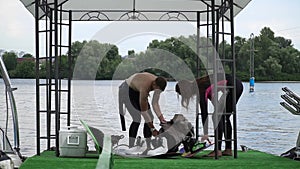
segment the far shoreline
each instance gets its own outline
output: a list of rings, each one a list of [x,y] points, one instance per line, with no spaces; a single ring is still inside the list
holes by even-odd
[[[300,79],[299,81],[294,80],[288,81],[283,81],[277,80],[279,81],[274,80],[270,81],[266,80],[268,81],[255,81],[255,83],[300,83]],[[76,81],[80,80],[85,81],[92,81],[96,80],[97,81],[102,81],[100,80],[104,81],[117,80],[125,80],[123,79],[72,79],[72,81]],[[17,79],[26,80],[36,80],[36,78],[9,78],[12,80],[19,80]],[[167,79],[168,82],[176,82],[176,80],[171,79]],[[250,81],[246,81],[242,80],[243,83],[247,83]],[[43,78],[42,78],[39,80],[47,80]],[[60,80],[69,80],[64,78],[62,79]],[[0,77],[1,80],[3,78],[1,77]]]
[[[300,83],[300,81],[255,81],[255,83]],[[246,82],[248,81],[243,81]]]

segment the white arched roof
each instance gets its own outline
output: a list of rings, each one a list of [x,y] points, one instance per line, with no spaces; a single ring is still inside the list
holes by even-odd
[[[63,4],[63,10],[68,11],[72,11],[72,20],[141,20],[178,20],[197,21],[197,16],[196,11],[204,12],[200,14],[201,20],[211,19],[207,17],[207,9],[211,6],[212,0],[57,0],[59,4]],[[242,9],[246,7],[251,0],[233,0],[234,4],[234,16],[236,16]],[[222,4],[222,2],[228,2],[228,0],[215,0],[215,9],[220,9],[220,11],[224,11],[224,15],[229,17],[228,3]],[[35,16],[35,0],[20,0],[29,11]],[[41,3],[47,1],[48,4],[53,3],[55,0],[40,0]],[[69,19],[66,11],[62,19]],[[40,8],[40,14],[44,14],[45,9]],[[51,9],[54,5],[50,5]]]

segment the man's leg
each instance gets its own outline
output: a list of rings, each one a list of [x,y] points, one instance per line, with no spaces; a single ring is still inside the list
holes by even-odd
[[[130,126],[129,131],[129,148],[134,147],[135,142],[138,130],[140,123],[133,121]]]
[[[139,101],[139,92],[134,91],[133,89],[129,88],[129,98],[126,105],[127,109],[133,120],[133,121],[130,126],[129,131],[129,146],[130,148],[134,146],[136,138],[138,132],[139,126],[141,122],[141,117]]]
[[[146,140],[147,149],[151,149],[151,141],[152,133],[150,128],[147,123],[146,121],[144,124],[143,134],[144,132],[144,137]],[[152,123],[154,118],[151,110],[151,109],[148,110],[149,118],[150,116]],[[148,106],[149,107],[150,107],[149,103]]]
[[[141,120],[141,116],[139,112],[139,111],[134,110],[136,111],[129,111],[131,116],[133,120],[130,126],[129,131],[129,146],[130,148],[134,146],[136,137],[138,132],[139,127]]]
[[[133,120],[130,126],[129,131],[129,146],[130,148],[134,146],[136,137],[138,132],[139,126],[141,122],[141,115],[139,110],[138,112],[135,108],[131,108],[131,112],[130,110],[129,112]]]

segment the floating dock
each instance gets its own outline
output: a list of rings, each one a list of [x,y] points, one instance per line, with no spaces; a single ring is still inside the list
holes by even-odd
[[[276,168],[281,169],[294,168],[300,168],[300,161],[297,161],[253,150],[250,150],[246,152],[238,151],[238,158],[236,159],[232,157],[226,156],[221,157],[217,160],[213,159],[215,158],[202,157],[203,155],[208,153],[210,151],[205,151],[200,153],[194,158],[184,158],[180,156],[175,156],[163,159],[153,158],[127,158],[119,156],[113,156],[113,169],[154,169],[196,169],[200,168],[205,169],[212,168],[216,169],[220,168],[241,169],[248,169],[253,168],[258,169],[267,169]],[[97,166],[98,156],[94,154],[89,154],[84,158],[75,158],[55,157],[55,151],[43,151],[40,156],[34,156],[27,159],[23,164],[20,169],[95,169]]]

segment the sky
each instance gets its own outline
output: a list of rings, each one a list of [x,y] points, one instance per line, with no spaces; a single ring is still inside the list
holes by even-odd
[[[291,39],[293,44],[296,49],[300,50],[300,23],[299,19],[300,15],[300,0],[252,0],[245,9],[240,12],[235,18],[235,35],[240,37],[249,38],[252,32],[255,36],[259,36],[260,30],[264,27],[269,27],[275,34],[275,36],[281,36],[287,39]],[[29,53],[34,55],[35,49],[34,17],[30,14],[19,0],[0,0],[0,50],[10,51],[13,50],[19,52]],[[162,39],[166,38],[165,36],[156,34],[150,34],[143,35],[143,39],[139,35],[127,39],[127,41],[123,41],[116,44],[119,48],[120,55],[126,55],[128,50],[134,50],[137,52],[144,51],[149,43],[153,39]],[[82,22],[80,23],[74,23],[73,36],[72,34],[73,41],[80,40],[78,41],[88,40],[95,36],[100,29],[104,28],[108,24],[87,22]]]

